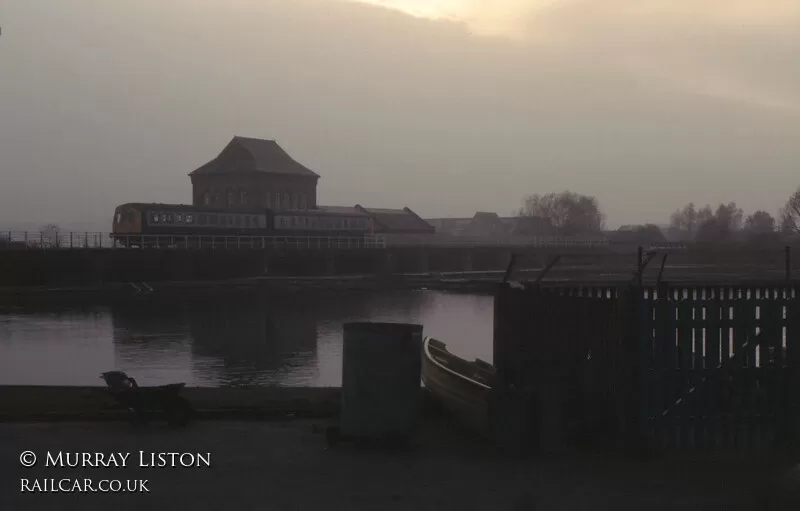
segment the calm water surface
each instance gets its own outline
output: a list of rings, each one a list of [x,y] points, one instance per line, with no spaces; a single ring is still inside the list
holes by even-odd
[[[43,309],[0,307],[0,384],[32,384],[97,385],[99,373],[114,369],[126,371],[144,385],[185,381],[188,385],[211,386],[281,385],[302,386],[336,386],[341,384],[342,323],[354,321],[410,322],[423,325],[425,333],[446,342],[454,353],[470,359],[478,357],[491,362],[493,297],[425,291],[371,292],[315,292],[271,295],[255,292],[227,293],[208,298],[169,300],[144,299],[100,307],[62,307]]]

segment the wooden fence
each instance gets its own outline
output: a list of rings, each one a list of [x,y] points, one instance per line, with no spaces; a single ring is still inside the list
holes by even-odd
[[[503,284],[497,293],[495,307],[495,363],[498,373],[497,392],[502,393],[512,389],[526,389],[540,395],[555,382],[565,393],[563,414],[567,442],[590,438],[594,443],[619,445],[643,442],[655,449],[761,449],[795,444],[800,423],[798,419],[800,350],[800,311],[796,283],[749,283],[726,286],[716,285],[671,286],[664,282],[657,287],[629,286],[527,286],[521,290]]]

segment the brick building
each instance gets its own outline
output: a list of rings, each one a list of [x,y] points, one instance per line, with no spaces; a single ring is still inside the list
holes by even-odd
[[[266,208],[289,210],[317,209],[317,186],[319,175],[294,160],[274,141],[235,136],[218,156],[190,173],[193,190],[193,206],[239,211]]]
[[[275,141],[235,136],[218,156],[190,173],[193,190],[193,206],[234,211],[252,211],[267,209],[275,211],[298,210],[315,210],[315,214],[339,217],[346,215],[350,218],[369,218],[370,232],[377,234],[409,234],[418,235],[433,234],[434,228],[409,208],[395,209],[340,206],[323,206],[318,204],[317,186],[320,176],[296,161],[283,150]]]

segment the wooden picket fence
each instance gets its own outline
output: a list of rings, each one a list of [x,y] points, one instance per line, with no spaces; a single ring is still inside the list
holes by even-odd
[[[498,388],[541,388],[543,373],[550,382],[557,380],[566,390],[564,429],[575,438],[589,434],[596,444],[643,444],[656,449],[696,449],[709,450],[778,448],[796,444],[800,423],[797,406],[800,401],[800,310],[797,284],[782,282],[727,285],[591,286],[553,286],[527,285],[523,290],[502,284],[495,298],[495,363],[498,373]]]

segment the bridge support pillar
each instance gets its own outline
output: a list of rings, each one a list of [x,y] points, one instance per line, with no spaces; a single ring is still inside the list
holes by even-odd
[[[391,252],[387,252],[383,258],[383,264],[381,269],[381,273],[385,275],[393,275],[397,273],[397,264],[396,255]]]
[[[461,267],[463,271],[468,272],[473,271],[473,254],[471,251],[467,251],[464,255]]]
[[[423,249],[424,250],[420,250],[418,255],[416,258],[415,270],[420,273],[425,273],[429,271],[429,255],[428,251]]]
[[[337,268],[336,267],[336,254],[332,252],[327,254],[325,258],[324,271],[326,276],[336,275]]]

